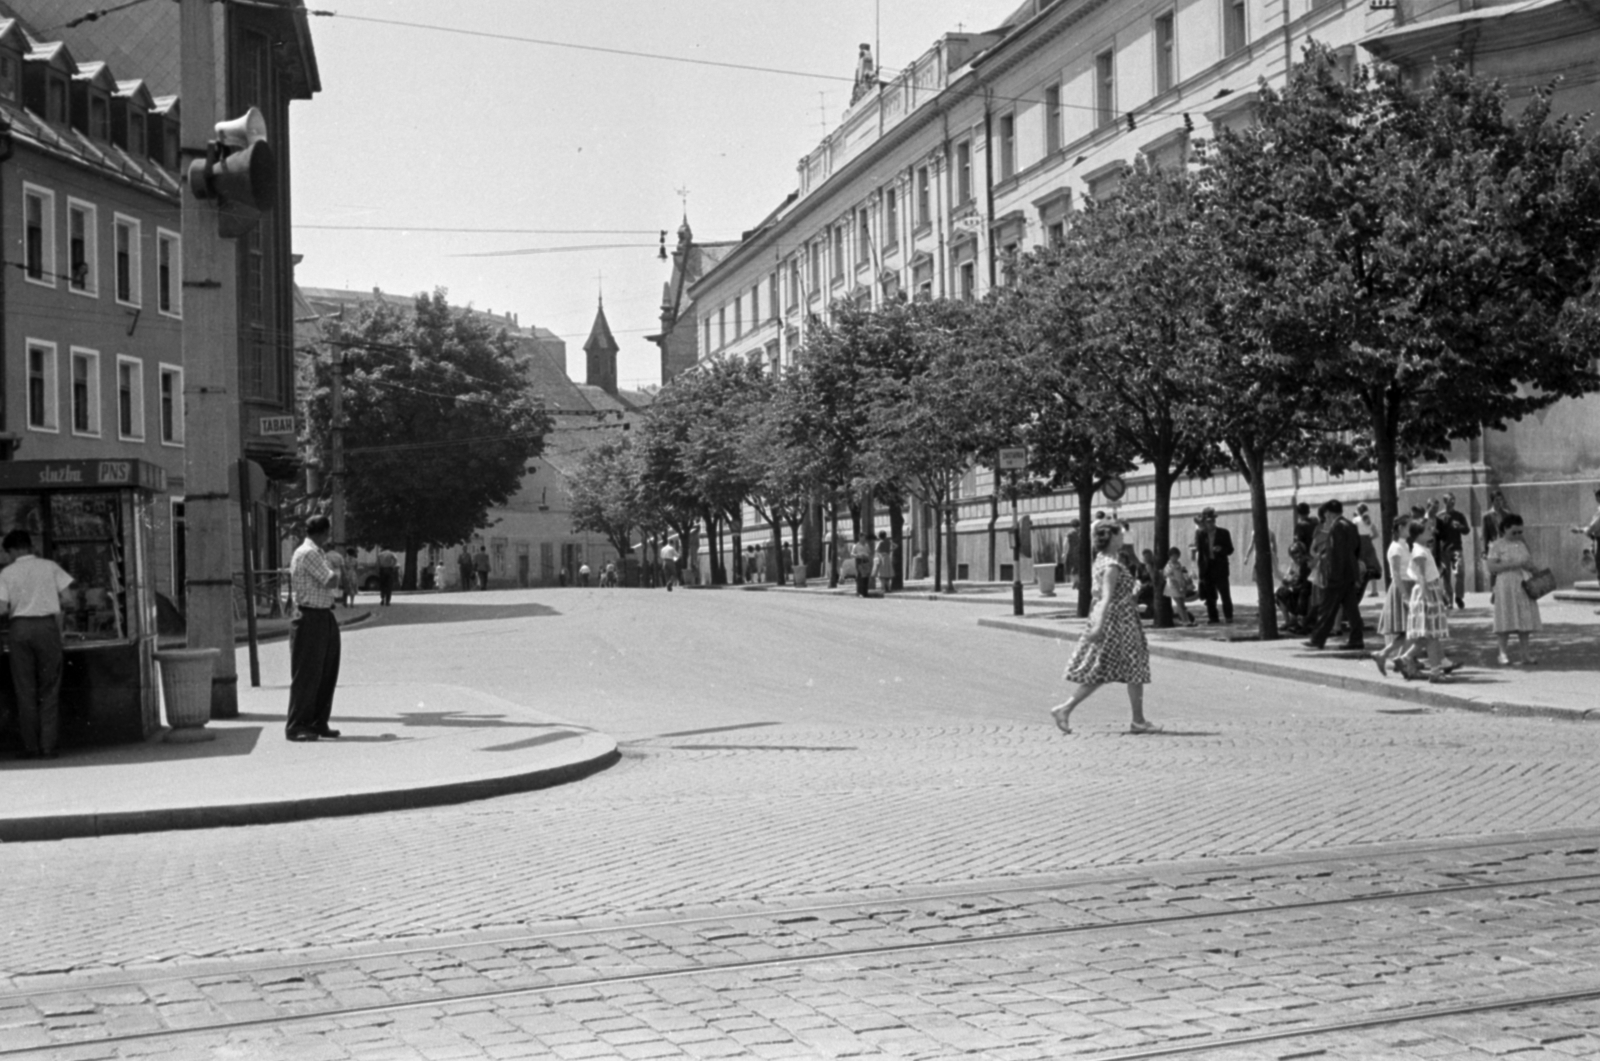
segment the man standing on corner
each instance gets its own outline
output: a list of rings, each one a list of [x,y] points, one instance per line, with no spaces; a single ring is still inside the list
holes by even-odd
[[[328,516],[314,515],[307,520],[305,541],[294,551],[290,565],[290,580],[297,610],[291,641],[291,690],[286,728],[288,741],[307,742],[340,737],[339,731],[328,727],[340,665],[341,649],[340,632],[333,610],[338,574],[328,565],[323,550],[332,532]]]
[[[671,592],[678,579],[678,572],[677,567],[679,556],[678,551],[669,538],[658,550],[659,559],[662,570],[662,579],[668,592]]]
[[[392,551],[385,547],[380,547],[377,560],[380,596],[380,605],[386,607],[390,605],[393,591],[397,582],[398,568],[398,558]]]
[[[1234,621],[1228,560],[1235,550],[1228,530],[1216,526],[1216,513],[1214,508],[1208,507],[1202,510],[1194,538],[1193,553],[1198,572],[1199,589],[1207,609],[1209,624],[1218,624],[1218,598],[1221,598],[1223,619],[1230,624]]]
[[[488,588],[488,583],[491,567],[489,554],[484,546],[480,545],[473,559],[473,563],[476,576],[478,589],[485,592]]]
[[[11,673],[24,749],[22,758],[56,759],[59,736],[59,695],[63,665],[61,595],[74,581],[68,573],[52,561],[34,556],[30,532],[18,529],[8,533],[0,544],[15,559],[0,572],[0,610],[10,614],[9,644]]]
[[[1340,615],[1344,616],[1349,629],[1346,649],[1359,650],[1364,648],[1363,622],[1359,607],[1365,584],[1365,564],[1361,557],[1361,536],[1355,525],[1343,517],[1342,502],[1334,498],[1325,504],[1325,509],[1335,517],[1329,531],[1328,568],[1324,590],[1323,607],[1306,647],[1321,650],[1334,630]]]

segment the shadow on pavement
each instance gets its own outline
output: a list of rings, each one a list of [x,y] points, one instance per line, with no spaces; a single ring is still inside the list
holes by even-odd
[[[445,599],[423,603],[408,601],[402,606],[385,608],[377,604],[359,606],[372,613],[372,621],[344,629],[345,637],[376,628],[409,625],[488,621],[523,618],[538,618],[560,616],[560,612],[550,606],[536,603],[478,603],[478,598],[463,594],[455,598],[445,595]]]
[[[175,743],[157,739],[122,745],[71,745],[62,747],[60,758],[51,760],[18,761],[14,766],[24,769],[43,769],[110,765],[239,756],[247,756],[253,753],[265,728],[259,725],[210,729],[216,735],[212,740],[193,743]],[[0,758],[15,754],[21,750],[20,738],[13,737],[0,743]],[[8,769],[14,764],[6,763]]]

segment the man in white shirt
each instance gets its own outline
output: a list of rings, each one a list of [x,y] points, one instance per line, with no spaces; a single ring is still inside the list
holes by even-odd
[[[677,567],[679,556],[678,551],[669,540],[660,547],[659,555],[663,578],[666,588],[670,592],[678,579],[678,571]]]
[[[0,608],[10,615],[9,634],[10,666],[24,748],[23,758],[57,758],[59,735],[59,696],[63,664],[61,596],[74,581],[68,573],[52,561],[34,555],[30,532],[18,529],[8,533],[0,544],[15,560],[0,571]]]
[[[328,564],[324,551],[332,532],[329,518],[319,514],[307,519],[305,540],[295,551],[290,562],[290,579],[297,610],[291,643],[291,688],[286,731],[288,741],[305,742],[339,738],[339,731],[328,726],[340,667],[341,647],[339,627],[333,611],[340,574]]]

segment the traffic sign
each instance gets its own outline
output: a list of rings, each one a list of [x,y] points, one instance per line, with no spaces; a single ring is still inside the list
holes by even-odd
[[[1020,471],[1026,468],[1027,462],[1027,447],[1002,447],[999,451],[999,469],[1003,471]]]
[[[1114,503],[1122,498],[1126,492],[1126,483],[1121,477],[1113,476],[1104,483],[1101,489],[1102,495],[1110,502]]]

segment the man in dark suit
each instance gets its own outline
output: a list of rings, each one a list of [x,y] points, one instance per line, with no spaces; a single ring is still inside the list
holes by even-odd
[[[1361,540],[1358,528],[1343,516],[1342,503],[1335,498],[1323,506],[1335,518],[1329,530],[1327,570],[1322,609],[1306,647],[1322,650],[1342,614],[1349,627],[1349,639],[1344,647],[1350,650],[1363,650],[1363,628],[1359,605],[1365,585],[1365,566],[1361,558]]]
[[[1217,602],[1220,595],[1224,620],[1231,625],[1233,618],[1228,559],[1235,550],[1227,529],[1217,527],[1215,509],[1208,507],[1202,510],[1194,538],[1192,553],[1197,568],[1199,589],[1207,609],[1209,624],[1219,623]]]

